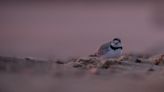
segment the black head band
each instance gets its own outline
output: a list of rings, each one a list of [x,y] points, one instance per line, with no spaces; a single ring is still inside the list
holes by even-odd
[[[117,41],[121,42],[122,41],[118,38],[114,38],[113,41],[117,40]]]

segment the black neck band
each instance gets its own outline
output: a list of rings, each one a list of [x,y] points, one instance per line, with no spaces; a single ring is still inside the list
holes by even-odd
[[[111,45],[110,44],[111,49],[115,50],[120,49],[122,49],[122,47],[114,47]]]

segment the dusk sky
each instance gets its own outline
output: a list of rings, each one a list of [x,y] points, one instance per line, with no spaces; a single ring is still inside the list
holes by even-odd
[[[143,3],[133,3],[101,2],[89,3],[85,2],[59,3],[39,3],[17,4],[6,4],[0,5],[1,16],[0,17],[0,55],[15,56],[21,56],[25,57],[27,56],[47,58],[61,57],[78,56],[86,56],[95,52],[98,47],[105,42],[109,41],[115,37],[121,38],[123,43],[124,49],[124,53],[132,53],[136,52],[141,53],[146,52],[152,48],[154,48],[158,45],[164,45],[164,30],[163,26],[159,25],[155,22],[155,18],[158,17],[158,13],[156,16],[155,6],[152,2]]]

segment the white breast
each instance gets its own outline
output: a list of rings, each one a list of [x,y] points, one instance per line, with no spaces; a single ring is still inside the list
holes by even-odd
[[[113,50],[110,48],[109,47],[109,51],[101,57],[106,58],[115,58],[119,57],[122,53],[122,49]]]

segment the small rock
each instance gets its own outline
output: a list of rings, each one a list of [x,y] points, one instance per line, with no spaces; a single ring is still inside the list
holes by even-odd
[[[59,64],[63,64],[65,63],[59,60],[57,60],[56,63]]]
[[[83,66],[79,64],[78,64],[72,66],[75,68],[78,68]]]
[[[151,68],[149,69],[147,70],[149,71],[156,71],[152,68]]]
[[[97,57],[97,55],[95,54],[91,54],[93,55],[89,55],[89,57]]]
[[[105,62],[102,66],[102,68],[107,69],[109,68],[111,64],[109,63],[111,62]]]
[[[137,63],[142,63],[142,61],[141,60],[137,58],[135,61]]]

